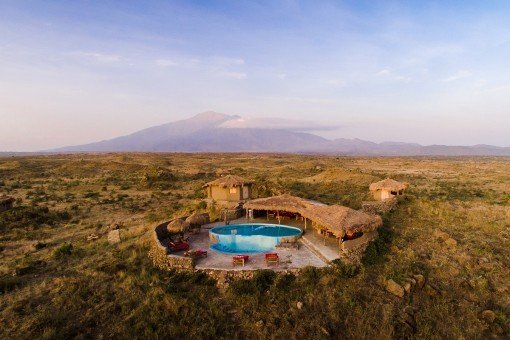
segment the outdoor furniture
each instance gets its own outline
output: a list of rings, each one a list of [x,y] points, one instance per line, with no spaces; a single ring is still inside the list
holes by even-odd
[[[266,263],[269,267],[270,264],[279,264],[279,257],[277,253],[268,253],[264,255],[266,256],[265,257]]]
[[[169,251],[171,252],[175,252],[189,249],[189,244],[186,242],[177,242],[169,241],[168,246]]]
[[[198,258],[207,257],[208,254],[206,250],[199,249],[197,250],[189,250],[184,253],[184,255],[189,257]]]
[[[240,265],[244,266],[247,261],[248,261],[249,257],[248,255],[236,255],[234,256],[233,257],[233,265]]]

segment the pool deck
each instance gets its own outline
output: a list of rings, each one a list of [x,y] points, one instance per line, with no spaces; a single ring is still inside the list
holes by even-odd
[[[298,242],[300,249],[290,248],[278,248],[273,251],[278,253],[280,258],[280,263],[276,265],[272,265],[268,266],[265,261],[265,257],[264,253],[252,254],[246,254],[250,256],[245,266],[233,266],[232,261],[233,254],[223,253],[210,248],[209,231],[213,227],[226,225],[224,222],[217,222],[203,226],[199,234],[191,235],[189,240],[191,249],[201,249],[209,251],[207,257],[198,259],[195,268],[202,270],[245,270],[270,269],[281,271],[300,268],[308,266],[321,267],[327,266],[329,262],[339,257],[338,246],[334,241],[329,239],[324,242],[324,239],[309,227],[308,228]],[[284,225],[294,226],[303,229],[304,225],[301,221],[287,220],[280,223]],[[278,221],[262,219],[249,220],[249,223],[273,223],[277,224]],[[230,224],[247,223],[246,219],[242,218],[234,221],[230,221]],[[175,254],[180,255],[180,252]]]

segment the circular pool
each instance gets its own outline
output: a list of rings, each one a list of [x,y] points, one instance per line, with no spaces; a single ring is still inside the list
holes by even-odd
[[[258,224],[243,224],[229,225],[212,228],[209,232],[211,243],[211,248],[220,252],[233,253],[257,253],[270,251],[277,245],[282,242],[294,242],[302,235],[302,230],[296,227],[273,224]]]

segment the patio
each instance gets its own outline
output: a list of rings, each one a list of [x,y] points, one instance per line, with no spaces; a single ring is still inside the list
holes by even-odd
[[[319,235],[309,226],[298,242],[300,249],[290,248],[277,248],[274,252],[278,253],[280,260],[279,264],[272,264],[268,266],[265,262],[265,253],[249,254],[249,259],[244,266],[238,265],[233,267],[232,258],[235,254],[223,253],[210,248],[209,231],[213,227],[225,225],[224,222],[217,222],[202,226],[200,233],[190,235],[189,242],[192,249],[200,249],[207,250],[208,256],[197,260],[195,268],[203,270],[209,269],[218,270],[250,270],[265,269],[282,270],[302,268],[307,266],[324,267],[328,265],[328,262],[339,257],[338,245],[331,239],[325,239]],[[290,220],[283,220],[281,224],[298,227],[304,231],[304,224],[302,221]],[[247,222],[250,223],[271,223],[278,224],[277,220],[258,218]],[[230,224],[238,224],[247,223],[245,218],[230,221]],[[178,252],[173,255],[182,255],[184,252]]]

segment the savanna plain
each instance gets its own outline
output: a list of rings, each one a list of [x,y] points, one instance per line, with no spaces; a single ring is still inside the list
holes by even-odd
[[[156,338],[347,338],[351,339],[428,338],[466,339],[510,336],[510,158],[472,157],[438,158],[356,157],[268,154],[86,154],[0,157],[0,193],[16,198],[13,208],[0,213],[0,338]],[[148,256],[153,227],[159,223],[197,211],[207,211],[216,219],[220,212],[205,207],[202,185],[226,171],[255,181],[254,194],[260,197],[286,193],[331,204],[340,204],[359,210],[363,201],[370,200],[369,184],[388,177],[411,183],[406,196],[394,211],[384,215],[379,238],[369,246],[359,267],[336,262],[325,268],[306,267],[296,274],[277,274],[269,270],[258,271],[252,279],[239,279],[225,288],[217,287],[215,280],[200,272],[161,271],[153,266]],[[411,275],[424,275],[424,287],[400,298],[389,293],[378,283],[382,277],[402,284]],[[121,243],[109,244],[106,235],[113,222],[120,223]],[[87,240],[90,234],[99,235],[98,240]]]

